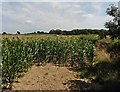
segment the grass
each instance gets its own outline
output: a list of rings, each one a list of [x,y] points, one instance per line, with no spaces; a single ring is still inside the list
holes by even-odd
[[[35,39],[57,39],[64,40],[62,39],[67,40],[79,38],[84,39],[94,40],[98,40],[99,38],[99,36],[95,34],[88,34],[74,35],[61,35],[57,36],[56,34],[34,34],[26,35],[22,34],[18,35],[14,34],[15,35],[0,35],[0,37],[5,38],[10,38],[10,39],[19,37],[20,39],[24,39],[23,40],[27,38],[28,40]]]

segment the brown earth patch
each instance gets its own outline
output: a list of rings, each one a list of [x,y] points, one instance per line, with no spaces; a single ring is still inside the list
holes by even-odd
[[[56,66],[52,64],[47,64],[44,66],[39,66],[33,65],[27,73],[23,77],[18,79],[18,82],[14,82],[13,85],[12,89],[15,90],[64,90],[68,89],[67,84],[68,81],[72,80],[76,80],[77,78],[76,79],[77,72],[70,71],[67,67],[62,67]]]

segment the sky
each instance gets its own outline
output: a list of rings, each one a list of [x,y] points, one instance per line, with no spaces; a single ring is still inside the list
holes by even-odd
[[[117,2],[8,2],[8,0],[3,0],[2,3],[2,32],[13,33],[17,33],[15,32],[19,31],[22,33],[27,33],[41,31],[48,32],[52,29],[73,30],[71,29],[82,28],[103,29],[105,28],[104,26],[105,22],[110,20],[112,19],[110,16],[106,15],[106,10],[109,6],[111,4],[116,4],[117,6]],[[14,1],[16,0],[12,0]]]

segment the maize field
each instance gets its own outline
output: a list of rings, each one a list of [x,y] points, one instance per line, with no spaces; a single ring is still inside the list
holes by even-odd
[[[52,63],[61,65],[65,65],[73,67],[83,67],[86,62],[92,63],[93,62],[94,52],[94,45],[92,41],[77,39],[64,40],[54,39],[43,39],[33,40],[35,39],[29,40],[22,40],[18,38],[11,38],[13,39],[3,38],[2,40],[2,44],[1,48],[2,52],[2,85],[6,86],[5,87],[12,84],[18,78],[23,74],[28,71],[29,68],[35,63]]]

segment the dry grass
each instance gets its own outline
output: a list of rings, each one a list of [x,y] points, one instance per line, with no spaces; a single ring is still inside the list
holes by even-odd
[[[95,48],[94,53],[95,51],[95,55],[94,60],[98,62],[105,61],[111,62],[109,61],[111,61],[110,54],[106,51],[106,47],[102,47],[101,49],[100,45],[97,45]]]

